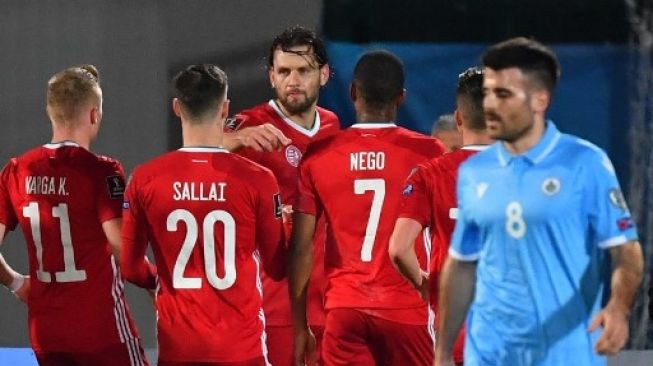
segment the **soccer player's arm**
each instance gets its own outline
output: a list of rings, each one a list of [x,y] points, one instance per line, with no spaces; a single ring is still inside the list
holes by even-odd
[[[468,219],[466,212],[465,196],[464,192],[469,189],[468,178],[464,164],[459,173],[457,185],[458,206],[459,210],[448,258],[445,263],[440,278],[438,309],[439,318],[438,331],[439,336],[436,348],[435,365],[451,365],[453,348],[458,334],[463,324],[474,296],[476,280],[476,266],[480,254],[481,246],[478,228],[473,221]]]
[[[145,215],[139,199],[138,189],[137,174],[133,174],[131,181],[128,184],[123,205],[123,223],[121,233],[122,244],[120,269],[123,277],[137,286],[148,289],[155,289],[157,285],[157,276],[156,267],[147,260],[146,253],[148,244],[147,223]]]
[[[282,204],[278,184],[275,177],[271,171],[265,171],[266,176],[262,178],[258,183],[262,188],[259,199],[257,211],[256,226],[256,240],[260,252],[265,273],[274,280],[278,281],[284,278],[287,273],[287,247],[282,225]]]
[[[424,166],[420,166],[407,178],[402,194],[402,201],[400,211],[391,236],[389,246],[389,255],[394,266],[422,295],[426,295],[428,272],[424,272],[420,267],[418,259],[414,249],[416,238],[428,224],[430,215],[430,197],[424,177]]]
[[[250,125],[248,122],[248,117],[240,114],[238,114],[227,121],[223,139],[223,147],[230,151],[235,151],[244,147],[248,147],[258,152],[278,150],[292,142],[280,130],[270,123],[265,123],[257,125]]]
[[[628,338],[628,319],[633,303],[642,281],[644,263],[642,254],[642,250],[637,238],[636,228],[621,190],[612,165],[606,154],[600,154],[598,159],[589,159],[588,164],[593,163],[588,171],[591,175],[588,179],[593,190],[585,197],[591,201],[587,205],[590,216],[590,227],[596,233],[599,247],[609,251],[612,258],[611,293],[608,303],[594,318],[588,330],[593,331],[602,325],[604,330],[595,346],[596,351],[601,354],[611,355],[617,353],[625,344]]]
[[[293,224],[290,247],[291,259],[289,277],[289,286],[292,318],[295,338],[293,356],[296,364],[314,363],[316,344],[308,326],[306,313],[307,301],[307,290],[312,270],[313,250],[313,238],[315,230],[318,207],[317,198],[314,191],[309,166],[309,160],[305,157],[300,165],[298,188],[298,198],[294,205]]]
[[[7,229],[12,230],[16,226],[18,221],[16,217],[9,197],[8,186],[8,181],[12,162],[10,163],[2,170],[0,177],[0,245],[2,244],[7,233]],[[4,257],[0,253],[0,282],[5,286],[18,298],[26,303],[30,287],[30,283],[29,276],[25,276],[17,272],[5,261]]]
[[[115,259],[119,262],[121,243],[122,207],[125,187],[124,170],[119,162],[115,161],[104,175],[103,179],[99,186],[98,199],[98,218],[102,225],[103,231],[112,250]]]

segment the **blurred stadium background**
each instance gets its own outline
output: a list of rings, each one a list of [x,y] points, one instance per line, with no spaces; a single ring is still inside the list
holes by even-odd
[[[0,0],[0,162],[48,140],[51,134],[45,110],[45,85],[50,76],[65,67],[88,62],[100,68],[105,99],[103,128],[93,150],[120,159],[128,172],[137,164],[180,145],[179,126],[171,113],[169,78],[188,64],[208,62],[220,65],[229,75],[232,113],[271,98],[266,71],[266,58],[271,38],[288,26],[299,24],[316,29],[327,39],[333,77],[321,95],[320,104],[337,112],[345,126],[353,123],[354,114],[346,90],[357,56],[370,48],[387,48],[402,57],[407,69],[408,101],[399,114],[399,124],[427,133],[437,116],[453,111],[455,83],[459,72],[479,62],[479,56],[487,45],[514,35],[531,36],[554,47],[562,62],[562,79],[549,114],[562,130],[582,136],[609,151],[636,219],[647,260],[647,274],[631,320],[631,350],[653,349],[653,327],[649,317],[649,294],[653,252],[653,186],[653,3],[648,0],[463,0],[459,1],[335,0],[217,1],[129,0]],[[1,290],[0,301],[0,365],[19,365],[7,357],[17,354],[14,348],[29,347],[25,309],[7,290]],[[128,298],[146,347],[155,348],[154,315],[146,292],[128,286]],[[26,253],[21,233],[10,233],[1,251],[19,271],[26,272]],[[610,361],[614,365],[651,365],[652,352],[630,351]]]

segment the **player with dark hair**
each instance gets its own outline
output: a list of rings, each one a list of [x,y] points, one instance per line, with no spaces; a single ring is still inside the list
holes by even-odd
[[[490,47],[484,55],[484,109],[488,135],[500,141],[466,161],[460,168],[457,184],[458,200],[457,222],[447,260],[441,274],[439,312],[440,318],[436,365],[450,365],[451,349],[469,308],[465,349],[465,365],[503,364],[508,365],[606,365],[605,354],[615,354],[623,347],[628,337],[628,315],[642,278],[643,259],[635,227],[624,199],[613,166],[604,151],[587,141],[560,132],[552,121],[544,118],[560,73],[557,59],[553,51],[538,42],[524,38],[513,38]],[[611,297],[603,309],[601,303],[608,255],[612,259]]]
[[[403,64],[396,56],[386,51],[372,51],[363,55],[356,65],[350,91],[358,122],[338,135],[311,145],[300,167],[299,195],[296,200],[292,241],[292,257],[290,277],[290,289],[295,331],[295,366],[312,360],[314,340],[307,325],[306,314],[306,291],[311,275],[316,218],[324,215],[327,219],[328,234],[325,252],[325,268],[328,280],[326,299],[327,314],[322,354],[324,365],[429,365],[433,357],[433,334],[429,332],[429,310],[419,295],[394,269],[387,254],[388,243],[399,205],[405,176],[419,163],[443,153],[444,147],[435,139],[398,127],[394,123],[398,107],[405,98]]]
[[[269,79],[276,97],[267,102],[236,114],[232,122],[236,134],[243,129],[270,124],[293,141],[279,151],[261,152],[251,148],[239,149],[238,153],[272,170],[279,182],[284,209],[284,219],[286,232],[289,236],[292,225],[292,205],[297,195],[298,166],[309,144],[339,132],[339,122],[336,114],[317,106],[319,91],[328,81],[330,72],[328,60],[323,42],[314,32],[302,27],[290,27],[273,39],[269,56]],[[293,338],[287,280],[273,281],[263,272],[264,306],[268,336],[268,347],[271,363],[275,365],[288,366],[292,365],[292,350],[289,346]],[[324,222],[321,218],[315,237],[315,262],[313,274],[314,281],[309,290],[309,322],[319,341],[324,327],[324,282],[323,257],[325,234]]]
[[[27,299],[29,317],[30,341],[40,365],[148,365],[125,300],[122,281],[113,252],[118,256],[120,249],[121,209],[124,187],[123,169],[118,161],[89,152],[90,146],[97,136],[102,118],[102,92],[97,69],[90,64],[66,69],[56,74],[49,80],[47,90],[47,113],[51,121],[53,134],[51,142],[11,160],[2,172],[0,180],[0,238],[20,223],[27,243],[30,277],[24,278],[3,264],[4,272],[12,274],[12,283],[8,284],[6,274],[0,276],[22,299]]]
[[[156,298],[159,353],[159,365],[181,365],[260,366],[267,365],[262,297],[259,274],[261,262],[269,276],[278,279],[285,275],[285,246],[282,239],[281,204],[277,182],[270,170],[221,148],[223,124],[228,114],[227,76],[215,65],[193,65],[180,72],[174,79],[175,91],[173,110],[182,121],[183,147],[176,151],[168,153],[136,168],[128,185],[124,206],[122,272],[127,279],[139,286],[150,289],[160,286]],[[146,262],[145,255],[148,242],[152,245],[157,267]]]
[[[435,158],[421,165],[408,178],[403,191],[402,204],[389,245],[390,258],[398,269],[425,298],[428,292],[431,308],[437,310],[438,283],[439,275],[446,256],[455,223],[456,211],[456,194],[455,189],[458,167],[469,157],[485,148],[494,141],[486,135],[482,105],[483,97],[483,74],[481,68],[473,67],[466,70],[459,77],[456,92],[456,101],[457,107],[454,116],[457,126],[461,131],[463,142],[462,148]],[[429,270],[426,274],[420,269],[415,250],[415,240],[426,227],[430,232],[431,254]],[[457,364],[462,364],[464,332],[460,332],[454,352],[454,359]]]

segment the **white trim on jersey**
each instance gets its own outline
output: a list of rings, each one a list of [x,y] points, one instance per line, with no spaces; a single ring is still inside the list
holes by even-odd
[[[272,98],[268,103],[282,120],[291,127],[301,133],[309,137],[315,136],[319,130],[321,125],[321,121],[320,116],[317,110],[315,112],[315,118],[313,126],[311,129],[307,129],[300,125],[295,122],[286,116],[276,103]]]
[[[118,271],[114,256],[111,254],[111,263],[113,274],[112,296],[114,300],[114,316],[116,321],[116,325],[121,342],[127,347],[128,352],[130,359],[131,366],[144,366],[145,364],[140,351],[139,340],[132,333],[127,317],[127,312],[124,300],[124,284]]]
[[[542,161],[555,147],[560,139],[562,135],[560,132],[556,132],[556,134],[553,138],[551,142],[549,144],[533,161],[534,163],[538,163]]]
[[[625,244],[629,242],[628,238],[624,235],[620,235],[620,236],[613,237],[606,240],[604,240],[598,243],[599,248],[604,249],[606,249]]]
[[[229,151],[223,148],[219,147],[183,147],[178,149],[178,151],[187,152],[204,152],[223,153],[229,153]]]
[[[264,312],[262,306],[259,310],[259,318],[263,324],[263,330],[260,338],[261,340],[262,353],[266,366],[272,366],[268,358],[267,340],[266,327],[266,320]],[[256,285],[258,292],[262,300],[263,294],[263,288],[261,279],[260,274],[260,255],[258,249],[253,252],[252,256],[254,261],[256,265]]]
[[[364,123],[356,123],[350,126],[350,128],[365,129],[374,129],[391,128],[395,128],[398,126],[393,122],[368,122]]]
[[[448,253],[451,257],[460,261],[470,262],[475,261],[477,261],[480,257],[480,253],[481,252],[467,255],[464,255],[460,253],[451,247],[450,246]]]
[[[485,145],[473,144],[471,145],[466,145],[461,147],[461,150],[480,151],[483,151],[487,149],[490,145]]]
[[[428,226],[424,228],[422,232],[424,244],[426,252],[426,270],[428,273],[430,269],[431,253],[432,246],[431,237],[431,230],[430,226]]]
[[[75,147],[79,147],[80,145],[73,141],[66,140],[64,141],[52,143],[47,143],[43,145],[44,148],[51,149],[56,149],[65,146]]]

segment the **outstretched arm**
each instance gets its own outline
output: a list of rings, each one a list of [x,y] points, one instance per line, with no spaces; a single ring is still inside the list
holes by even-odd
[[[436,349],[436,356],[434,365],[438,366],[449,365],[453,365],[452,360],[452,352],[455,341],[461,327],[462,327],[474,295],[476,280],[476,262],[468,262],[462,261],[449,257],[446,261],[441,275],[438,313],[440,318],[438,329],[439,334]]]
[[[634,299],[641,284],[643,273],[643,258],[640,243],[632,240],[626,244],[613,247],[610,250],[613,266],[611,281],[611,296],[606,306],[595,316],[589,329],[590,333],[602,325],[604,329],[602,334],[595,346],[597,353],[609,355],[615,354],[623,348],[628,338],[629,330],[628,320]]]
[[[278,150],[292,142],[277,128],[270,123],[266,123],[261,125],[243,128],[236,131],[224,133],[223,142],[224,148],[230,151],[235,151],[243,147],[249,147],[257,151],[273,151]]]

